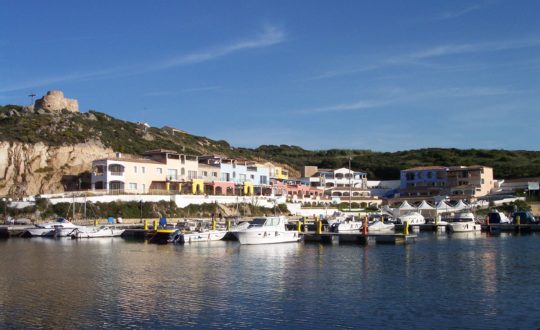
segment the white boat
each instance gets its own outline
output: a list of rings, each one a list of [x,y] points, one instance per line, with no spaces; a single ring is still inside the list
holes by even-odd
[[[476,223],[475,220],[474,214],[470,212],[462,212],[460,213],[456,213],[452,219],[448,222],[447,227],[450,232],[470,232],[481,231],[481,225]]]
[[[228,232],[225,230],[208,230],[208,231],[185,233],[184,232],[183,236],[184,243],[201,242],[206,241],[215,241],[222,240]]]
[[[385,232],[394,230],[395,226],[393,223],[383,223],[385,222],[378,220],[376,220],[369,224],[368,228],[369,232]]]
[[[240,243],[241,244],[265,244],[274,243],[297,242],[301,238],[297,231],[290,231],[286,230],[286,226],[287,218],[280,216],[275,216],[271,217],[262,217],[253,219],[246,229],[234,231],[233,233]]]
[[[347,215],[337,212],[330,217],[326,219],[327,222],[330,227],[335,226],[333,225],[337,226],[337,224],[343,222],[347,219]]]
[[[416,212],[410,212],[402,216],[398,217],[398,223],[405,224],[407,221],[409,225],[424,224],[425,224],[425,218],[420,213]]]
[[[76,229],[80,227],[73,224],[67,220],[63,218],[59,218],[57,221],[40,224],[36,224],[34,228],[29,228],[26,232],[32,236],[50,237],[54,236],[57,231],[62,232],[64,228],[67,236]]]
[[[489,224],[509,224],[511,223],[511,219],[507,217],[504,213],[496,210],[491,210],[493,211],[489,212],[487,216],[489,221]]]
[[[346,219],[345,220],[338,223],[334,224],[333,231],[338,232],[358,232],[362,228],[363,222],[361,221],[357,221],[354,216],[351,216]]]
[[[70,235],[72,239],[83,238],[89,238],[112,237],[116,237],[121,236],[125,229],[120,229],[113,227],[115,226],[85,227],[81,226],[80,228],[76,228]]]

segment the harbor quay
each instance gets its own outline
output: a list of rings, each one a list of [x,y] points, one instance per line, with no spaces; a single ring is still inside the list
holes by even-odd
[[[341,244],[353,244],[366,245],[374,243],[381,244],[405,244],[414,243],[418,232],[446,233],[452,235],[447,224],[428,223],[420,224],[395,224],[392,230],[369,232],[369,225],[354,231],[338,232],[332,230],[327,221],[316,217],[312,218],[302,218],[287,219],[285,229],[292,232],[296,231],[304,243]],[[184,218],[168,219],[166,224],[160,224],[160,219],[121,219],[122,223],[111,223],[106,220],[83,220],[73,221],[79,226],[88,227],[107,226],[122,230],[122,239],[146,241],[160,231],[182,228],[184,232],[189,231],[188,224],[200,232],[204,232],[203,228],[209,230],[224,229],[227,233],[220,239],[236,241],[233,226],[243,223],[250,223],[254,218],[231,219],[201,218],[188,219]],[[502,232],[521,234],[525,234],[533,232],[540,232],[540,224],[536,223],[530,224],[512,223],[496,224],[482,223],[480,229],[489,235],[496,235]],[[27,231],[36,225],[2,225],[0,229],[0,239],[31,237]],[[363,222],[367,224],[367,215]]]

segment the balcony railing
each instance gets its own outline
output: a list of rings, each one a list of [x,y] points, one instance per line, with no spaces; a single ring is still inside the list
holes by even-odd
[[[109,173],[113,176],[122,176],[124,172],[122,171],[112,171]]]

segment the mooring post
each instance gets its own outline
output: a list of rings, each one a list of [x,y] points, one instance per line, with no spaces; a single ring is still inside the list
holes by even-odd
[[[153,229],[156,230],[158,229],[158,222],[159,221],[155,220],[153,222]]]
[[[407,221],[405,221],[404,228],[404,235],[407,236],[409,235],[409,222]]]
[[[143,223],[144,223],[143,228],[144,230],[148,230],[148,220],[145,219]]]
[[[362,234],[366,236],[368,235],[368,217],[366,216],[365,215],[364,220],[362,226]]]

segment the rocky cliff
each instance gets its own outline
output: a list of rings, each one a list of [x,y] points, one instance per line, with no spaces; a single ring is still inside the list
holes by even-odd
[[[115,155],[113,150],[104,146],[101,142],[93,141],[63,146],[49,146],[42,143],[31,144],[18,142],[10,142],[0,141],[0,195],[7,195],[17,197],[48,193],[62,192],[70,185],[83,183],[78,179],[84,179],[81,174],[90,172],[92,160]]]

